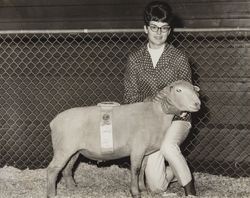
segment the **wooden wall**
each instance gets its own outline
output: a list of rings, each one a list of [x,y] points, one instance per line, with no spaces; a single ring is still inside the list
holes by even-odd
[[[0,30],[21,29],[60,29],[105,28],[141,28],[143,24],[142,17],[144,5],[152,0],[67,0],[10,0],[0,0]],[[250,0],[212,0],[168,0],[176,15],[180,19],[177,26],[192,27],[250,27]]]

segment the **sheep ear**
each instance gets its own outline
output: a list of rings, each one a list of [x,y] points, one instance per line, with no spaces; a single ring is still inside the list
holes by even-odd
[[[200,88],[197,86],[193,86],[195,91],[198,92],[200,91]]]
[[[171,92],[174,87],[172,84],[169,88],[170,92]]]

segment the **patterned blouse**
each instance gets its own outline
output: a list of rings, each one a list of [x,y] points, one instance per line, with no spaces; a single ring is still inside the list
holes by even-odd
[[[165,48],[155,68],[154,69],[152,61],[146,45],[142,46],[140,49],[129,55],[126,69],[125,73],[124,84],[125,88],[124,99],[124,103],[129,103],[142,102],[146,97],[154,95],[157,92],[161,90],[166,86],[177,80],[185,80],[191,82],[191,69],[187,58],[185,54],[171,45],[170,44],[166,44]],[[180,120],[180,117],[175,116],[175,120]],[[189,118],[185,118],[185,120],[189,120]]]

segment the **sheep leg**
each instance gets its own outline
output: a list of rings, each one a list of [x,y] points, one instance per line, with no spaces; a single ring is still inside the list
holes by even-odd
[[[79,152],[77,153],[71,157],[70,161],[68,162],[66,166],[62,172],[64,180],[65,180],[66,186],[68,188],[74,190],[76,186],[75,180],[74,180],[72,171],[73,169],[73,167],[75,163],[78,158],[79,154]]]
[[[50,198],[55,197],[56,195],[56,183],[57,177],[59,173],[65,165],[70,157],[74,152],[69,152],[65,153],[61,152],[55,152],[54,156],[47,169],[47,197]]]
[[[139,152],[139,151],[135,149],[136,152],[132,152],[130,157],[131,163],[131,193],[133,198],[141,198],[141,196],[139,190],[139,186],[138,181],[139,179],[140,169],[144,154],[144,152]]]
[[[147,164],[148,156],[144,156],[142,163],[141,170],[140,168],[139,183],[139,188],[141,191],[145,191],[146,190],[145,179],[145,169]]]

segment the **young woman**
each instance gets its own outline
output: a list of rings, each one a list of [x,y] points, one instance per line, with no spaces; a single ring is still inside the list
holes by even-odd
[[[186,56],[182,52],[166,42],[171,30],[172,13],[168,3],[157,1],[149,3],[145,8],[144,13],[144,22],[145,20],[144,30],[148,38],[148,43],[129,55],[128,61],[125,74],[124,84],[125,88],[124,101],[126,103],[142,102],[146,97],[151,96],[169,84],[177,80],[185,80],[191,82],[191,70]],[[175,116],[170,127],[166,132],[160,151],[154,153],[149,156],[145,172],[148,187],[153,191],[166,191],[167,188],[170,182],[176,179],[184,188],[186,195],[196,195],[194,184],[190,170],[187,163],[180,150],[179,146],[186,138],[191,128],[190,115],[187,115],[185,119]],[[165,160],[168,162],[169,166],[165,167]]]

